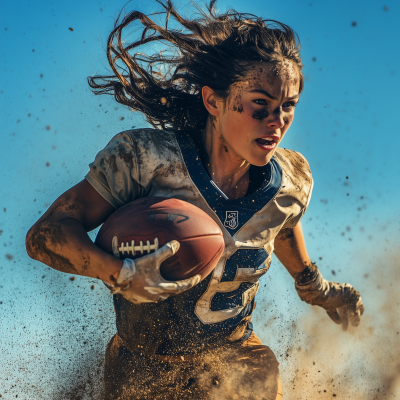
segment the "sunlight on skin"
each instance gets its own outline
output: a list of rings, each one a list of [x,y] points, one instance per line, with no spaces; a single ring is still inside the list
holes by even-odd
[[[229,97],[224,101],[218,98],[211,88],[205,86],[202,91],[204,103],[210,115],[202,139],[209,157],[208,169],[214,181],[229,198],[236,198],[243,197],[247,190],[249,178],[248,173],[250,165],[262,166],[268,163],[274,154],[278,145],[293,121],[295,108],[299,98],[299,70],[289,61],[284,60],[279,65],[256,64],[243,80],[233,85]],[[261,145],[256,140],[262,138],[273,140],[272,145]]]

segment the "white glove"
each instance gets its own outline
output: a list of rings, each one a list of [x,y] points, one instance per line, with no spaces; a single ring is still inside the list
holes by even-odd
[[[325,309],[329,317],[336,323],[342,325],[342,329],[346,331],[350,322],[352,326],[358,326],[360,322],[360,318],[364,311],[364,307],[360,293],[356,290],[351,285],[328,281],[324,279],[317,268],[311,281],[304,284],[296,282],[295,287],[300,299],[312,305],[317,305]]]
[[[167,243],[153,253],[141,257],[135,260],[129,259],[124,259],[122,268],[117,279],[116,286],[106,283],[106,285],[110,290],[110,294],[120,294],[126,299],[136,304],[152,302],[156,302],[160,300],[164,300],[170,296],[176,295],[193,287],[199,283],[202,277],[199,274],[185,280],[177,281],[168,281],[163,278],[160,273],[160,267],[162,262],[176,253],[179,249],[180,245],[178,241],[174,240]]]

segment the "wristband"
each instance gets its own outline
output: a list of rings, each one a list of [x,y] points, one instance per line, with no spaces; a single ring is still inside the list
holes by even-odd
[[[310,265],[305,268],[302,272],[298,273],[295,274],[294,277],[296,284],[300,286],[309,284],[317,280],[318,278],[321,274],[316,264],[312,263]]]

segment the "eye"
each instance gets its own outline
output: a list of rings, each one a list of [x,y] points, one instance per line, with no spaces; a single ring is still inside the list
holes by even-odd
[[[255,99],[257,100],[253,100],[256,104],[261,105],[266,105],[268,104],[266,100],[264,99]]]
[[[284,108],[294,108],[298,103],[299,102],[290,101],[285,103],[281,106]]]

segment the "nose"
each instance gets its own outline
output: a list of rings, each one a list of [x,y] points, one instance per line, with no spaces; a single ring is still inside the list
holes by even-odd
[[[283,127],[285,124],[284,118],[283,115],[282,110],[283,109],[279,108],[275,110],[274,111],[271,116],[272,117],[268,123],[268,126],[275,129],[279,129]]]

